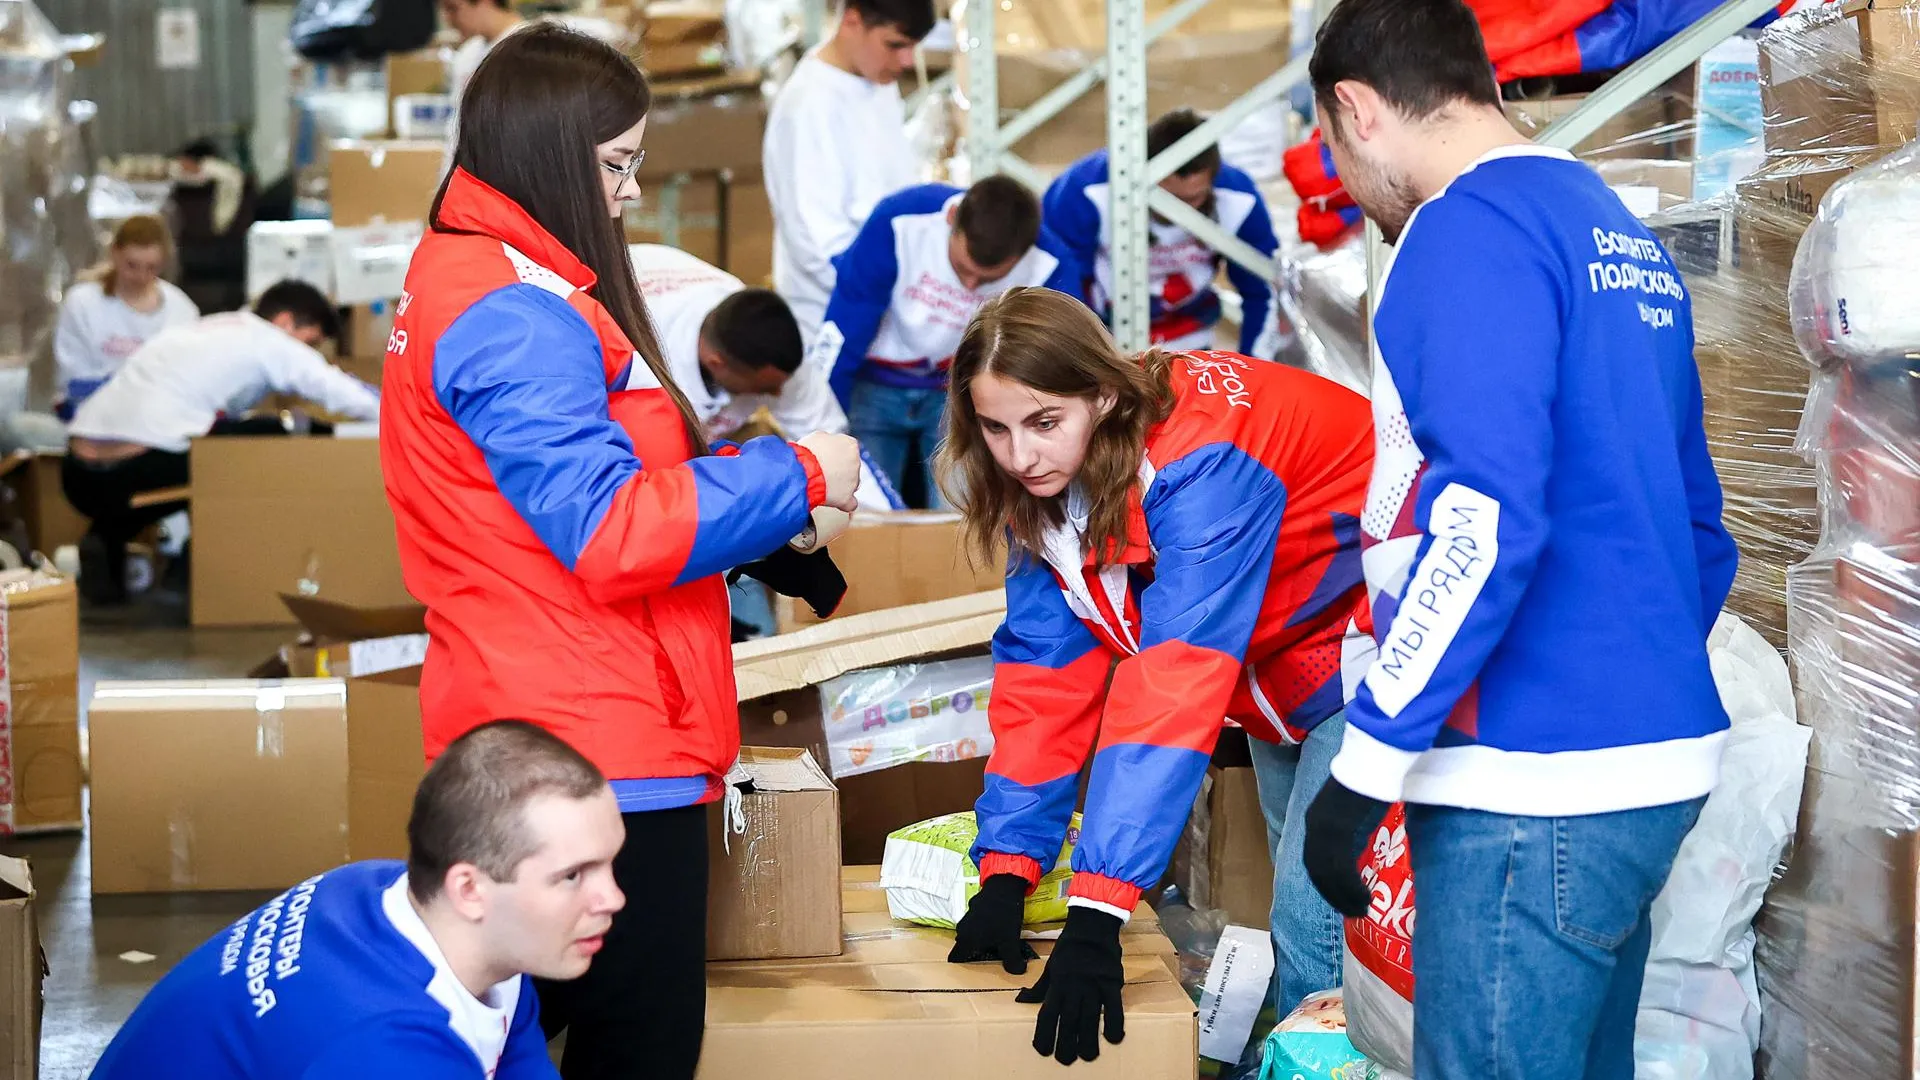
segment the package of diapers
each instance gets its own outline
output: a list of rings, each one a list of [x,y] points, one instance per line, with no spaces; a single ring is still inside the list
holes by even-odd
[[[979,832],[974,814],[970,811],[936,817],[892,832],[885,844],[880,879],[892,918],[927,926],[952,929],[965,914],[970,900],[980,887],[979,870],[969,855]],[[1079,835],[1081,817],[1076,813],[1072,817],[1054,869],[1042,878],[1025,903],[1025,923],[1029,926],[1063,921],[1066,917],[1071,855]]]

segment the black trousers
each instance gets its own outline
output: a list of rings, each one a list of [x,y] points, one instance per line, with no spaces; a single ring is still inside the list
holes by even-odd
[[[570,982],[536,980],[545,1032],[550,1039],[564,1030],[568,1036],[560,1072],[564,1080],[692,1080],[700,1057],[706,1010],[705,956],[708,879],[708,806],[623,814],[627,837],[613,864],[614,877],[626,898],[587,974]]]

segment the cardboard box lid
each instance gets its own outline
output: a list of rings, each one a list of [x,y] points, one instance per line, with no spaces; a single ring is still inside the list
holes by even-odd
[[[30,866],[26,859],[0,855],[0,903],[31,900],[34,895]]]
[[[346,699],[346,684],[340,679],[246,679],[242,680],[173,680],[98,682],[90,704],[90,713],[239,710],[269,712],[293,709],[342,709]]]
[[[847,672],[964,648],[986,646],[1005,617],[1005,590],[993,591],[833,620],[797,632],[734,645],[734,667],[739,699],[745,701],[814,685]]]
[[[319,643],[348,642],[426,633],[425,606],[417,603],[391,606],[365,607],[317,596],[281,592],[280,599],[301,625]]]
[[[75,585],[72,579],[46,570],[22,568],[0,572],[0,594],[4,594],[6,607],[15,608],[28,608],[69,599],[75,595]]]
[[[757,792],[777,793],[836,790],[832,781],[805,748],[742,746],[737,763],[725,779],[729,785],[751,780]]]

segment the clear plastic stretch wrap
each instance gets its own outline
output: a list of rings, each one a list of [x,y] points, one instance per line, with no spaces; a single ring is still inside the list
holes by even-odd
[[[1806,797],[1795,854],[1762,913],[1759,960],[1766,1005],[1762,1058],[1772,1079],[1913,1076],[1916,1069],[1916,868],[1920,866],[1920,306],[1913,302],[1913,283],[1920,278],[1920,144],[1855,174],[1828,194],[1801,245],[1792,271],[1792,323],[1813,380],[1797,442],[1818,480],[1819,535],[1816,549],[1789,575],[1789,622],[1802,718],[1814,728]]]
[[[51,341],[60,298],[76,272],[90,265],[98,250],[86,213],[91,167],[72,105],[73,71],[60,34],[29,0],[0,0],[0,234],[5,240],[5,257],[0,259],[0,371],[35,373],[44,393],[51,387]],[[18,408],[16,396],[24,392],[25,380],[16,375],[8,380],[2,412]]]
[[[1367,267],[1364,237],[1356,235],[1337,248],[1323,252],[1307,244],[1282,253],[1279,301],[1282,313],[1295,331],[1277,359],[1336,381],[1364,394],[1370,389],[1371,369],[1367,345],[1366,316]]]

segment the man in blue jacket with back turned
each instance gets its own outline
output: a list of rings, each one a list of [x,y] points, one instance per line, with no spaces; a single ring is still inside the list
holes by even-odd
[[[1413,1066],[1420,1080],[1632,1078],[1635,1016],[1650,940],[1649,909],[1717,776],[1727,723],[1709,668],[1705,641],[1731,586],[1737,553],[1721,521],[1721,489],[1707,451],[1687,292],[1668,254],[1592,170],[1563,151],[1532,145],[1506,123],[1475,16],[1461,0],[1342,0],[1320,29],[1310,72],[1330,152],[1349,193],[1395,247],[1374,308],[1376,460],[1361,530],[1379,652],[1347,712],[1348,729],[1329,781],[1309,812],[1305,863],[1327,900],[1351,918],[1367,914],[1371,898],[1355,867],[1393,801],[1404,801],[1415,888]]]

